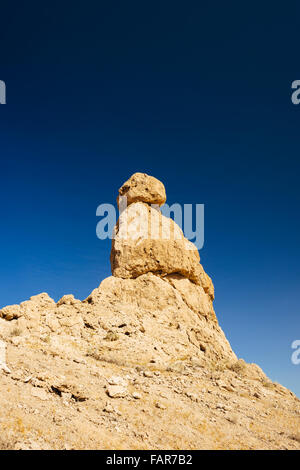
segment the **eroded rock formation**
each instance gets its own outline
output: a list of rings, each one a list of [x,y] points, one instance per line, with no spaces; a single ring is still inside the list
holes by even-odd
[[[269,380],[258,366],[237,359],[218,322],[213,307],[214,291],[212,282],[200,263],[198,251],[184,236],[180,228],[160,213],[159,206],[166,201],[164,186],[155,178],[139,173],[132,176],[120,189],[119,196],[128,196],[129,206],[121,214],[111,252],[112,276],[107,278],[83,301],[66,294],[57,303],[45,293],[34,296],[19,305],[6,306],[0,310],[0,449],[220,449],[300,448],[299,425],[300,408],[299,401],[292,392]]]

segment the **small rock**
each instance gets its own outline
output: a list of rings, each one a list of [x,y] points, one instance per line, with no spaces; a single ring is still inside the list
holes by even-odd
[[[123,387],[126,387],[128,383],[127,384],[127,380],[119,376],[113,376],[107,379],[107,380],[110,385],[119,385]]]
[[[114,409],[110,403],[107,403],[103,409],[103,411],[110,413],[114,412]]]
[[[0,309],[0,317],[4,318],[9,321],[15,319],[19,318],[22,315],[21,310],[19,305],[12,305],[4,307],[1,311]]]
[[[70,401],[72,397],[72,393],[68,392],[62,392],[61,394],[62,400],[64,405],[69,405],[69,401]]]
[[[73,360],[75,363],[82,364],[86,364],[86,361],[83,359],[78,358],[74,358]]]
[[[193,394],[195,393],[190,392],[186,392],[186,396],[192,400],[193,401],[198,402],[198,398],[197,395]]]
[[[74,298],[74,296],[70,294],[71,295],[65,295],[57,302],[57,306],[64,305],[74,305],[82,303],[80,301],[80,300]]]
[[[143,375],[145,376],[143,377],[151,378],[153,377],[153,373],[151,371],[147,370],[145,371],[144,371]]]
[[[159,402],[156,402],[155,406],[157,406],[155,407],[163,410],[167,409],[165,408],[167,407],[163,404]]]
[[[18,336],[15,336],[10,339],[11,343],[15,346],[19,346],[23,341],[24,343],[24,339],[23,338]]]
[[[27,383],[31,381],[33,377],[34,376],[28,376],[22,381],[25,383]]]
[[[34,388],[31,393],[34,396],[44,401],[49,399],[49,395],[44,389],[40,388]]]
[[[220,387],[225,387],[227,384],[222,380],[217,380],[216,383],[217,386]]]
[[[110,385],[107,389],[107,394],[112,398],[122,398],[126,396],[127,395],[127,391],[126,388],[120,385]]]
[[[7,364],[1,363],[0,364],[0,370],[4,370],[2,371],[8,374],[11,374],[11,370],[5,365]]]
[[[238,422],[238,416],[234,414],[230,414],[226,415],[227,422],[228,421],[233,424],[237,424]]]
[[[133,398],[136,399],[141,399],[142,398],[141,394],[137,393],[139,392],[134,392],[132,395]]]
[[[111,331],[110,330],[104,338],[104,340],[111,341],[117,341],[119,339],[119,335],[115,332]]]
[[[227,391],[232,392],[234,392],[234,388],[229,384],[224,387]]]
[[[216,406],[216,409],[219,409],[225,411],[227,410],[226,406],[220,403],[219,402]]]

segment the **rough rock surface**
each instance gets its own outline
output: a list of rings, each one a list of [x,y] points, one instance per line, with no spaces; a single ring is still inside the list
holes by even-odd
[[[168,272],[155,269],[140,275],[107,277],[83,302],[70,295],[63,296],[57,303],[45,293],[34,296],[19,305],[5,306],[0,312],[0,449],[300,449],[300,400],[290,391],[269,379],[257,365],[237,359],[218,322],[213,309],[213,283],[200,265],[199,283],[192,282],[189,277],[190,271]]]
[[[200,257],[196,246],[184,237],[182,230],[173,220],[162,215],[160,211],[142,202],[133,203],[124,210],[120,216],[112,242],[111,259],[111,269],[114,276],[125,278],[135,278],[145,273],[152,272],[161,275],[176,273],[181,274],[201,286],[206,276],[200,263]]]
[[[21,305],[18,318],[0,318],[0,339],[6,347],[6,370],[0,370],[0,449],[299,449],[300,401],[292,392],[269,380],[258,366],[237,359],[216,320],[210,319],[205,302],[198,301],[196,290],[201,288],[186,279],[171,275],[163,279],[149,273],[134,279],[107,278],[82,302],[69,297],[56,303],[45,294],[33,297]]]
[[[125,182],[119,190],[119,197],[127,197],[127,206],[134,202],[142,201],[149,204],[156,204],[160,206],[166,202],[166,195],[165,188],[162,182],[155,178],[144,173],[135,173]]]

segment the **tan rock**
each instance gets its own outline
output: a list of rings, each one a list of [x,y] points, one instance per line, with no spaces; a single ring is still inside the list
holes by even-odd
[[[109,384],[112,385],[119,385],[125,387],[129,384],[128,383],[127,380],[122,377],[118,376],[113,376],[107,379]]]
[[[180,228],[169,219],[163,218],[158,208],[150,208],[150,201],[161,202],[160,189],[152,189],[146,202],[135,202],[134,198],[148,191],[143,186],[131,184],[125,191],[133,198],[126,212],[130,222],[128,239],[121,236],[128,228],[122,215],[117,228],[117,238],[112,251],[112,267],[115,275],[107,278],[82,303],[69,294],[56,303],[46,293],[35,296],[18,306],[5,307],[0,313],[0,423],[4,424],[0,438],[0,449],[123,449],[300,449],[299,427],[300,401],[292,392],[268,379],[259,367],[237,359],[216,318],[213,308],[214,291],[212,281],[201,266],[197,249],[184,238]],[[124,399],[117,410],[112,406],[114,398]],[[17,328],[22,330],[22,337],[13,336]],[[138,230],[134,224],[139,224],[143,234],[137,236]],[[141,220],[137,216],[137,208],[142,212]],[[157,232],[153,238],[151,224]]]
[[[203,287],[195,284],[188,279],[178,274],[171,274],[165,277],[170,283],[181,295],[186,305],[199,315],[202,315],[216,323],[217,321],[216,316],[213,308],[211,296],[207,295]]]
[[[44,401],[49,400],[50,396],[49,395],[44,389],[40,388],[33,388],[31,394],[32,392],[32,396],[39,398],[39,399]]]
[[[30,301],[37,306],[41,307],[41,308],[45,307],[54,306],[55,304],[54,300],[46,293],[40,293],[42,294],[35,295],[31,297],[30,296]],[[23,304],[24,303],[20,304],[23,305]]]
[[[146,370],[146,372],[145,370],[143,374],[144,376],[144,377],[148,378],[152,378],[154,374],[152,374],[154,373],[148,370]]]
[[[243,359],[239,359],[239,360],[232,364],[231,366],[231,370],[232,370],[238,374],[239,376],[244,377],[255,379],[265,380],[266,379],[266,375],[265,374],[259,366],[253,363],[250,364],[245,362]]]
[[[6,320],[11,320],[19,318],[22,314],[21,310],[19,305],[12,305],[4,307],[0,311],[0,317],[5,319]]]
[[[5,342],[1,340],[0,341],[0,370],[4,371],[6,373],[10,374],[11,372],[9,368],[7,367],[6,362],[6,350],[7,346]]]
[[[83,304],[93,308],[107,329],[126,323],[133,325],[133,329],[140,333],[126,337],[132,346],[126,350],[126,360],[135,364],[152,363],[154,347],[159,346],[163,337],[164,343],[164,353],[159,349],[159,363],[173,362],[180,354],[185,355],[189,354],[202,360],[214,361],[225,360],[235,362],[237,359],[230,346],[212,311],[211,317],[206,314],[201,306],[211,304],[211,300],[200,287],[200,301],[196,296],[198,286],[186,279],[188,287],[180,283],[172,285],[168,276],[161,278],[151,273],[147,273],[134,279],[123,279],[112,276],[104,280],[99,287],[93,291]],[[151,344],[147,341],[151,337]]]
[[[51,331],[56,331],[60,328],[60,324],[55,314],[51,313],[47,314],[46,313],[45,321],[46,325],[50,328]]]
[[[80,300],[76,299],[75,299],[73,295],[65,295],[57,302],[57,306],[64,305],[76,305],[80,304]]]
[[[122,212],[115,230],[111,253],[111,267],[113,276],[124,278],[135,278],[145,273],[152,272],[161,275],[173,273],[179,273],[200,285],[202,278],[208,283],[201,267],[199,254],[196,246],[185,238],[182,231],[174,221],[164,216],[157,210],[143,203],[139,202],[132,204]]]
[[[155,407],[156,405],[156,408],[164,410],[166,409],[166,406],[164,404],[160,402],[156,402]]]
[[[103,411],[107,412],[108,413],[112,413],[114,412],[114,408],[112,406],[108,401],[103,409]]]
[[[21,312],[27,320],[30,320],[31,322],[29,326],[33,328],[37,326],[40,320],[40,317],[42,313],[46,314],[55,309],[56,305],[53,299],[51,299],[47,293],[42,293],[37,295],[30,297],[30,300],[25,301],[20,304]]]
[[[166,194],[164,186],[159,180],[155,178],[144,173],[135,173],[125,182],[119,190],[119,194],[118,201],[120,196],[127,198],[127,205],[137,202],[141,201],[150,204],[156,204],[160,206],[166,202]]]
[[[237,360],[219,325],[206,314],[204,305],[211,305],[211,298],[204,290],[184,277],[173,274],[162,277],[148,273],[133,279],[123,279],[112,276],[104,280],[80,306],[80,313],[85,319],[80,335],[73,335],[73,317],[79,315],[77,305],[63,304],[58,307],[51,302],[39,303],[32,301],[26,302],[26,314],[13,322],[17,324],[22,319],[27,339],[16,347],[11,342],[12,323],[0,318],[0,331],[3,338],[7,337],[7,352],[11,374],[0,366],[0,422],[7,423],[11,438],[3,428],[1,444],[13,448],[17,440],[21,447],[25,447],[24,440],[33,432],[41,439],[36,448],[58,448],[66,446],[61,440],[62,435],[68,436],[71,448],[145,448],[145,443],[151,448],[195,448],[202,449],[221,448],[225,449],[256,448],[270,449],[283,448],[300,449],[299,442],[287,437],[299,431],[300,401],[289,391],[268,381],[257,366]],[[64,327],[50,332],[51,341],[43,341],[40,332],[55,319],[67,321]],[[104,337],[108,330],[118,331],[120,339],[115,342],[104,341]],[[27,324],[33,324],[30,309],[39,314],[38,328],[28,331]],[[144,378],[144,370],[151,370],[152,378]],[[240,425],[236,426],[230,418],[235,414]],[[114,401],[120,404],[121,411],[112,406]],[[122,332],[130,328],[133,333],[129,335]],[[254,425],[249,427],[250,415]],[[226,387],[234,382],[236,387]],[[157,367],[161,372],[157,378]]]
[[[200,269],[198,269],[198,273],[200,282],[199,283],[203,288],[206,294],[207,293],[208,294],[212,301],[213,299],[214,301],[214,286],[211,279],[204,270],[201,264],[200,265]]]
[[[107,387],[107,393],[109,397],[114,398],[122,398],[126,396],[127,396],[127,390],[124,386],[120,385],[111,385]]]

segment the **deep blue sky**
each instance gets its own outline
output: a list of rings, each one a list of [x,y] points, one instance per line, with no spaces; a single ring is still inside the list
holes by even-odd
[[[299,41],[300,19],[298,3],[244,2],[145,2],[53,1],[47,5],[28,1],[10,7],[1,5],[0,55],[0,78],[7,84],[7,105],[0,105],[0,153],[1,157],[0,306],[20,302],[44,290],[56,300],[69,292],[83,300],[110,272],[109,260],[110,242],[96,239],[96,207],[103,202],[115,202],[118,187],[136,170],[152,174],[165,183],[169,203],[205,203],[205,244],[200,253],[204,267],[213,279],[216,291],[215,306],[220,323],[238,356],[260,365],[272,379],[281,382],[300,395],[300,366],[291,365],[291,342],[300,338],[299,303],[300,259],[299,237],[300,106],[293,105],[290,98],[292,81],[300,78]]]

